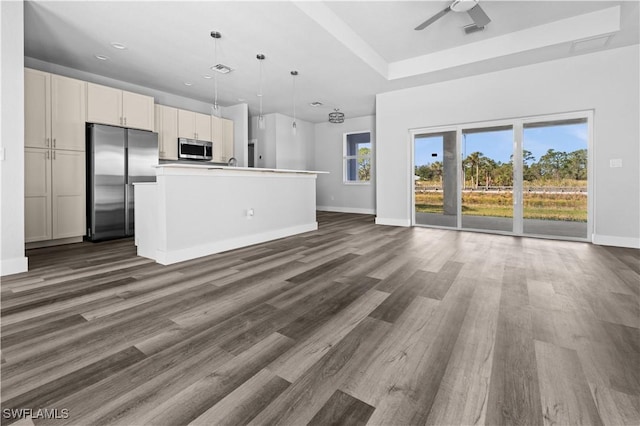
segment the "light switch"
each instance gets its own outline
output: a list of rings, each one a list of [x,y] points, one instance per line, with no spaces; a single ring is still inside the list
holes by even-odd
[[[610,168],[621,168],[622,166],[622,159],[610,159]]]

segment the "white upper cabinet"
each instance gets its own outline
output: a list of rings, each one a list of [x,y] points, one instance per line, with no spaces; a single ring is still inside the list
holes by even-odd
[[[195,130],[198,140],[208,141],[212,141],[211,128],[211,116],[209,115],[199,113],[195,113]]]
[[[91,83],[87,83],[87,121],[93,123],[108,124],[118,126],[123,125],[122,116],[122,90]]]
[[[85,147],[85,114],[86,82],[57,75],[25,68],[25,147],[62,149],[84,151]]]
[[[122,109],[124,122],[124,126],[138,129],[153,130],[154,124],[154,101],[152,97],[142,95],[130,92],[124,91],[122,93]]]
[[[56,75],[51,75],[51,125],[52,147],[55,149],[60,149],[85,151],[85,125],[86,103],[86,82]]]
[[[51,81],[49,73],[29,69],[25,69],[25,100],[25,147],[48,148],[51,142],[51,131],[50,122],[51,118],[50,109],[51,105],[50,98],[50,87]]]
[[[226,119],[212,116],[212,121],[213,151],[213,162],[228,162],[230,158],[234,156],[234,138],[233,121]]]
[[[179,137],[184,138],[195,139],[205,141],[212,141],[211,132],[211,116],[191,111],[183,110],[178,110],[178,133]]]
[[[196,139],[195,122],[195,112],[183,110],[178,110],[178,133],[179,137],[183,138]]]
[[[115,125],[152,131],[154,128],[154,102],[153,97],[151,97],[91,83],[87,83],[87,122]]]
[[[178,146],[177,142],[178,134],[178,109],[161,105],[155,105],[155,132],[158,133],[159,151],[159,158],[167,160],[178,160]]]

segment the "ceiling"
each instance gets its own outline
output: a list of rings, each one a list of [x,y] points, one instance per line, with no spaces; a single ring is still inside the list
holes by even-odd
[[[479,3],[492,20],[483,31],[466,35],[462,28],[472,22],[466,13],[449,13],[423,31],[414,31],[414,27],[449,5],[450,1],[276,1],[198,1],[194,2],[150,1],[26,1],[24,7],[25,23],[25,56],[207,102],[213,102],[214,85],[210,68],[214,63],[214,42],[209,33],[214,30],[223,34],[217,45],[217,62],[233,68],[230,74],[218,75],[219,103],[226,106],[247,102],[252,116],[258,113],[259,52],[264,54],[263,101],[264,113],[278,112],[289,115],[293,114],[291,69],[299,72],[296,82],[296,113],[300,119],[321,123],[334,108],[340,108],[347,118],[375,114],[375,94],[426,84],[639,43],[639,1],[483,1]],[[112,48],[111,42],[123,43],[127,49]],[[314,101],[323,102],[321,107],[309,106]],[[108,56],[108,60],[97,60],[95,55]],[[575,40],[592,40],[588,43],[574,44]]]

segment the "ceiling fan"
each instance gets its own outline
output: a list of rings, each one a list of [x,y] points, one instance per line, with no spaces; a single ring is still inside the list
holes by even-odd
[[[464,29],[467,34],[482,30],[491,20],[486,14],[479,4],[478,5],[479,0],[454,0],[448,7],[433,16],[414,29],[417,30],[422,30],[436,21],[451,11],[458,12],[467,12],[473,21],[474,23],[464,27]]]

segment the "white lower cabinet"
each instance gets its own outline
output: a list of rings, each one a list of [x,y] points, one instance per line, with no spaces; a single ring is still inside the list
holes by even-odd
[[[52,238],[52,224],[51,217],[52,213],[51,200],[51,152],[49,149],[29,148],[25,148],[25,241],[30,242],[48,240]]]
[[[25,148],[25,242],[32,242],[76,237],[80,237],[86,234],[85,175],[85,153],[81,151],[76,151],[30,148]]]

